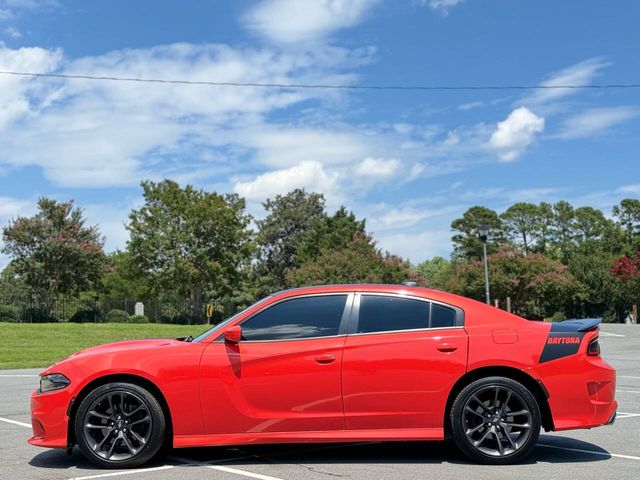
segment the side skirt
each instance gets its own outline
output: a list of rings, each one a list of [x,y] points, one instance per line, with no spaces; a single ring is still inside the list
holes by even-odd
[[[173,441],[174,448],[180,448],[204,446],[285,443],[330,443],[372,441],[436,440],[444,440],[444,432],[442,428],[417,428],[413,429],[388,429],[354,430],[313,431],[293,432],[246,433],[232,434],[190,435],[175,435]]]

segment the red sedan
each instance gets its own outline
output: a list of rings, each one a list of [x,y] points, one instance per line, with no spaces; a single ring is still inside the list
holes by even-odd
[[[88,348],[46,369],[31,400],[33,436],[28,442],[41,447],[69,448],[77,444],[88,459],[103,467],[134,467],[151,459],[164,444],[181,447],[291,442],[335,442],[413,440],[441,440],[450,435],[463,452],[476,461],[500,465],[519,461],[533,450],[541,427],[548,431],[589,428],[613,422],[616,413],[615,370],[600,357],[598,320],[574,320],[550,324],[529,321],[467,298],[429,289],[387,285],[339,285],[288,290],[268,297],[194,339],[129,341]]]

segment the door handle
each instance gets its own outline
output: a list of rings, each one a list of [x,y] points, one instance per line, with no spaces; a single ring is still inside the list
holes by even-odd
[[[329,364],[335,361],[336,359],[335,355],[331,354],[327,354],[323,355],[320,355],[315,358],[315,361],[319,364]]]
[[[455,345],[448,343],[441,343],[436,346],[437,350],[438,350],[444,353],[450,353],[455,351],[458,347]]]

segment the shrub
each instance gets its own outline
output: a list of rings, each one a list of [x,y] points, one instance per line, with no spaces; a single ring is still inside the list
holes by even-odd
[[[69,320],[69,322],[78,323],[94,323],[98,322],[100,318],[100,314],[98,310],[92,309],[82,309],[84,310],[79,310],[73,314]]]
[[[168,319],[162,319],[167,323],[184,325],[191,324],[201,324],[203,323],[202,319],[196,316],[189,312],[180,312]]]
[[[131,323],[149,323],[149,318],[145,315],[133,315],[129,317],[128,322]]]
[[[18,308],[11,305],[0,305],[0,322],[10,322],[14,323],[20,321],[20,317]]]
[[[54,323],[59,322],[59,319],[54,316],[41,307],[26,307],[22,312],[21,319],[23,322],[34,323]]]
[[[118,309],[111,309],[107,314],[105,318],[105,322],[116,323],[126,323],[130,321],[129,315],[126,311]]]

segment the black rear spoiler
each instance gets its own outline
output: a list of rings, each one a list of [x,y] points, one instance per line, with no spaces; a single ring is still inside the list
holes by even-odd
[[[564,332],[579,332],[583,333],[597,329],[602,320],[601,318],[590,318],[588,319],[570,319],[560,322],[556,322],[552,324],[552,331],[557,333]]]

